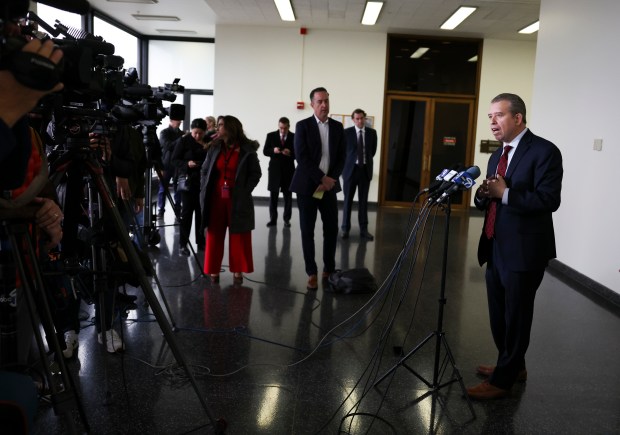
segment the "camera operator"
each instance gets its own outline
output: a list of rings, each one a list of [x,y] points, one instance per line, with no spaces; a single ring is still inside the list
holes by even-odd
[[[166,196],[166,192],[169,188],[170,181],[173,180],[173,185],[175,214],[180,217],[181,205],[181,196],[177,189],[177,182],[176,169],[172,162],[171,158],[173,154],[176,141],[185,133],[179,128],[183,120],[170,118],[169,126],[161,131],[159,138],[162,150],[163,176],[159,186],[157,203],[158,211],[157,218],[164,218]]]
[[[0,211],[3,219],[12,219],[16,216],[23,216],[24,222],[33,222],[30,210],[34,210],[34,225],[29,227],[34,241],[41,241],[45,252],[58,244],[62,236],[61,222],[63,217],[62,212],[56,202],[54,188],[49,188],[45,158],[40,138],[34,130],[29,127],[27,115],[44,95],[63,89],[63,84],[56,80],[56,66],[63,56],[63,52],[55,48],[52,42],[33,39],[21,47],[21,54],[36,64],[46,65],[48,74],[45,69],[36,71],[46,78],[46,86],[33,87],[24,83],[19,71],[14,72],[10,65],[5,64],[0,71],[0,190],[2,194],[0,201]],[[0,233],[0,333],[0,367],[19,366],[27,363],[33,335],[28,312],[16,272],[12,249],[3,227]],[[0,410],[5,417],[17,414],[16,409],[21,409],[22,414],[12,422],[10,418],[3,419],[3,431],[11,432],[26,431],[28,426],[32,426],[37,402],[36,389],[30,379],[19,374],[2,372],[2,403],[10,406]],[[1,20],[2,38],[16,36],[20,33],[18,26],[8,20]]]
[[[123,122],[115,122],[115,134],[104,131],[88,133],[88,148],[103,167],[103,175],[128,231],[130,225],[134,220],[133,214],[140,213],[144,206],[144,170],[146,166],[145,152],[142,143],[142,134]],[[124,349],[124,343],[112,327],[116,309],[135,308],[134,302],[137,297],[118,292],[119,286],[125,283],[122,278],[124,270],[120,270],[122,262],[119,258],[127,258],[115,236],[116,230],[104,207],[101,227],[90,228],[90,235],[108,248],[112,257],[108,259],[108,269],[104,272],[113,272],[108,276],[106,289],[103,294],[103,311],[97,294],[93,299],[95,310],[95,323],[99,342],[103,343],[100,318],[102,310],[105,314],[104,319],[107,352],[114,353]],[[83,167],[73,166],[67,172],[66,184],[60,189],[64,189],[65,229],[62,244],[63,257],[78,260],[82,257],[89,255],[89,250],[85,248],[79,236],[79,226],[89,227],[89,223],[82,214],[82,205],[85,200]],[[66,357],[70,357],[78,346],[79,323],[76,318],[67,319],[66,325],[76,325],[70,329],[65,328],[65,340],[67,347]],[[59,122],[53,120],[48,128],[49,136],[56,141],[61,141],[64,137],[57,131]],[[123,273],[119,279],[117,272]]]
[[[177,140],[172,157],[172,161],[176,168],[179,179],[179,190],[181,190],[181,200],[182,204],[181,213],[180,238],[180,254],[187,256],[191,255],[188,246],[192,224],[192,217],[195,217],[194,226],[197,249],[204,252],[205,246],[205,234],[200,230],[201,224],[201,211],[199,202],[200,188],[200,170],[206,155],[206,146],[203,141],[207,126],[203,118],[197,118],[192,121],[190,127],[190,133],[186,134]]]

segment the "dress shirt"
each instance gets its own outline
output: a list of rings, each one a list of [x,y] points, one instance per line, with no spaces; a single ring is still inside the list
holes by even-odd
[[[329,160],[329,132],[328,119],[324,122],[320,121],[315,115],[317,122],[322,144],[322,153],[319,168],[324,174],[328,174],[330,161]]]
[[[508,154],[508,160],[507,171],[510,164],[513,155],[521,139],[528,129],[526,127],[521,133],[514,138],[511,142],[503,143],[503,146],[511,146],[512,148]],[[506,205],[508,204],[508,200],[509,188],[506,188],[503,194],[502,199],[502,204]]]

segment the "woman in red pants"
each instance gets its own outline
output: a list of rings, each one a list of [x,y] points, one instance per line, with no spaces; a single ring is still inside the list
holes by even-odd
[[[252,192],[258,183],[262,174],[256,150],[260,147],[258,142],[250,140],[245,136],[241,122],[233,116],[225,116],[218,119],[217,132],[217,139],[210,144],[201,171],[200,205],[202,212],[202,230],[206,230],[206,240],[204,272],[209,275],[214,283],[218,282],[223,258],[225,238],[227,227],[229,231],[229,267],[233,275],[235,283],[242,283],[244,273],[253,272],[251,233],[255,226],[254,207]]]

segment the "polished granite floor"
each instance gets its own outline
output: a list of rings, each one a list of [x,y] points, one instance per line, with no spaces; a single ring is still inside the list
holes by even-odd
[[[232,276],[225,267],[218,286],[202,276],[200,261],[179,254],[178,231],[171,209],[160,222],[161,243],[148,251],[158,276],[151,283],[156,294],[163,289],[162,311],[169,313],[175,332],[163,334],[161,324],[144,303],[144,291],[131,287],[128,292],[138,295],[138,308],[127,313],[117,325],[127,347],[123,354],[106,354],[98,343],[91,320],[92,307],[83,304],[79,352],[68,364],[92,434],[192,434],[215,433],[214,424],[226,423],[228,434],[412,434],[424,433],[507,434],[620,434],[620,309],[550,271],[538,291],[531,344],[527,357],[529,380],[515,386],[509,398],[490,402],[469,402],[463,397],[458,372],[466,386],[481,382],[474,372],[476,364],[493,362],[496,355],[489,331],[483,272],[476,262],[476,246],[482,223],[482,216],[451,213],[445,278],[445,308],[440,310],[445,213],[430,216],[425,227],[412,225],[408,209],[379,209],[370,212],[370,228],[376,239],[371,242],[360,240],[354,227],[348,240],[338,242],[337,264],[340,269],[367,267],[381,286],[375,294],[333,294],[320,285],[318,291],[307,291],[296,209],[290,230],[282,225],[266,229],[267,205],[256,205],[257,227],[253,234],[254,272],[246,275],[242,285],[233,285]],[[55,415],[49,404],[41,403],[34,434],[67,434],[66,420]],[[170,349],[172,340],[192,374],[193,383]],[[75,409],[72,413],[78,432],[85,428]],[[417,237],[404,248],[412,227],[418,228]],[[446,342],[455,361],[456,373],[446,355]],[[440,322],[445,335],[434,334]],[[317,241],[322,237],[317,225]]]

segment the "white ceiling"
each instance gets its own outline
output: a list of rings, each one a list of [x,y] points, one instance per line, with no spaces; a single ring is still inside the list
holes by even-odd
[[[131,3],[106,0],[89,0],[91,6],[140,33],[146,35],[215,38],[215,25],[232,24],[297,28],[305,27],[310,31],[324,29],[414,34],[426,35],[525,40],[536,40],[536,34],[528,35],[517,34],[518,30],[538,20],[540,0],[386,0],[377,24],[373,26],[364,26],[360,24],[366,0],[291,0],[297,20],[293,22],[281,22],[273,0],[157,0],[156,4]],[[479,7],[468,19],[453,31],[440,30],[439,26],[460,6],[474,6]],[[177,16],[181,21],[138,21],[131,14]]]

